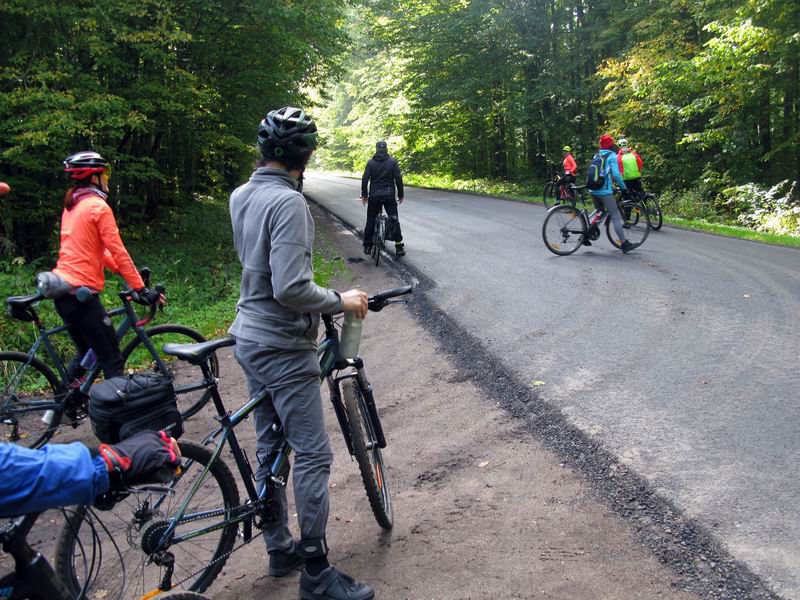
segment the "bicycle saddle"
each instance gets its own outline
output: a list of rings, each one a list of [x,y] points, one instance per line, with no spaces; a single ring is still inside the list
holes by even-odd
[[[28,322],[36,320],[36,315],[31,306],[34,303],[43,299],[42,295],[37,293],[32,295],[24,296],[18,296],[8,297],[6,301],[7,302],[9,315],[13,318],[22,321]]]
[[[175,357],[195,365],[200,365],[208,359],[210,355],[220,348],[235,345],[235,339],[231,337],[226,337],[199,343],[188,344],[168,343],[161,348],[164,353]]]

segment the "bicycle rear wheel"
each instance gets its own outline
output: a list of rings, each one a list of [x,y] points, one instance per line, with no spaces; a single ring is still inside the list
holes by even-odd
[[[60,530],[55,550],[55,569],[61,578],[76,595],[87,580],[95,592],[115,590],[109,597],[117,597],[122,600],[139,599],[158,588],[167,569],[151,561],[155,554],[154,549],[176,511],[211,460],[212,451],[200,445],[182,439],[180,446],[184,464],[182,471],[168,486],[174,490],[174,495],[151,493],[133,493],[102,513],[102,522],[94,525],[86,518],[87,510],[84,506],[74,510]],[[234,546],[238,529],[238,524],[227,524],[215,530],[201,533],[190,539],[175,541],[164,549],[174,556],[173,589],[202,592],[208,588],[221,570]],[[216,460],[210,470],[210,476],[205,479],[191,499],[185,515],[198,515],[194,521],[188,517],[175,528],[175,536],[182,536],[224,521],[230,510],[239,505],[237,484],[223,460]],[[115,561],[98,562],[97,531],[101,532],[100,559],[104,543],[112,543],[118,549],[122,566]],[[218,511],[224,514],[205,517],[199,515],[205,511]]]
[[[372,251],[372,255],[375,261],[375,265],[379,266],[381,252],[385,245],[385,220],[381,218],[376,219],[374,237]]]
[[[203,383],[202,368],[163,353],[162,348],[165,343],[194,343],[207,341],[205,337],[193,329],[179,325],[165,324],[148,329],[146,332],[168,372],[164,374],[172,379],[176,388],[178,408],[183,418],[188,418],[194,415],[207,403],[211,396],[211,391],[206,388],[197,390],[183,391]],[[158,372],[157,364],[140,337],[134,337],[122,351],[126,369],[143,370]],[[209,359],[209,365],[214,378],[219,376],[219,362],[215,352]]]
[[[634,201],[627,201],[619,204],[619,210],[623,220],[626,239],[635,247],[642,245],[647,238],[651,229],[649,220],[646,209],[638,202]],[[607,236],[609,240],[616,248],[621,249],[622,245],[622,241],[618,238],[613,228],[612,220],[609,214],[606,218],[605,228]]]
[[[63,403],[64,390],[62,384],[50,368],[37,358],[32,358],[22,352],[0,352],[0,361],[0,440],[31,448],[39,448],[53,437],[61,422],[63,415]]]
[[[393,525],[393,508],[386,471],[381,450],[378,445],[373,425],[367,408],[365,399],[355,378],[344,380],[342,392],[350,428],[354,452],[373,514],[380,527],[389,530]]]
[[[581,245],[586,238],[587,232],[587,227],[581,211],[570,205],[558,205],[549,210],[542,227],[542,235],[546,248],[557,255],[565,256],[574,253]]]

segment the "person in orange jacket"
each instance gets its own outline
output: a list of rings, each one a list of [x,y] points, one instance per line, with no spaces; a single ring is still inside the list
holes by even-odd
[[[559,198],[574,197],[574,191],[566,186],[576,183],[577,165],[569,146],[564,146],[563,151],[564,155],[563,166],[564,174],[558,181],[557,186],[559,190]]]
[[[124,362],[111,320],[99,298],[105,284],[104,267],[121,274],[131,289],[137,292],[142,300],[151,304],[165,301],[159,292],[147,289],[123,243],[111,208],[107,202],[110,165],[99,153],[84,150],[70,156],[64,161],[64,170],[73,183],[65,195],[61,224],[59,257],[53,273],[72,287],[71,291],[55,299],[55,307],[80,353],[69,366],[70,377],[82,376],[81,359],[91,347],[106,378],[122,375]],[[78,301],[76,290],[81,287],[89,288],[91,295]]]

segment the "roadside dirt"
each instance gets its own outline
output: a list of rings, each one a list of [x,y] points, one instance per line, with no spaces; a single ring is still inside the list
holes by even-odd
[[[375,586],[378,599],[571,599],[698,598],[675,588],[677,578],[636,541],[630,527],[597,502],[579,476],[561,464],[469,381],[469,373],[458,372],[440,353],[435,340],[415,321],[411,307],[393,306],[367,319],[361,346],[390,444],[385,454],[395,505],[395,527],[391,533],[381,532],[370,511],[355,462],[349,460],[331,409],[328,413],[328,426],[336,457],[331,476],[331,517],[328,534],[332,563]],[[214,599],[254,598],[297,599],[297,575],[279,581],[266,577],[266,553],[260,539],[235,554],[209,593]],[[363,260],[359,241],[320,211],[315,211],[320,239],[344,259],[348,270],[335,282],[339,290],[358,286],[371,293],[403,283]],[[227,398],[243,397],[243,383],[227,352],[223,367]],[[252,429],[241,426],[241,438],[252,445]]]

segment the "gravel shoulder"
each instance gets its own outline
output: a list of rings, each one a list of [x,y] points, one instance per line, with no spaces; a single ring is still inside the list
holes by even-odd
[[[670,569],[658,562],[636,538],[635,529],[604,506],[578,472],[564,465],[555,453],[548,451],[450,361],[433,336],[419,324],[416,304],[395,306],[368,317],[361,346],[390,444],[385,454],[395,503],[395,529],[386,534],[374,523],[355,463],[349,460],[331,410],[326,411],[336,458],[331,474],[331,517],[328,535],[333,563],[375,586],[378,598],[405,599],[552,598],[569,599],[700,598],[679,588],[682,580]],[[265,575],[266,554],[259,539],[236,553],[210,591],[213,598],[297,598],[297,576],[277,581]],[[372,292],[402,283],[383,269],[361,261],[359,240],[317,209],[318,236],[348,263],[347,270],[336,283],[339,290],[357,286]],[[222,363],[227,397],[243,392],[243,383],[229,354]],[[244,425],[240,435],[246,446],[253,443],[252,430]]]

